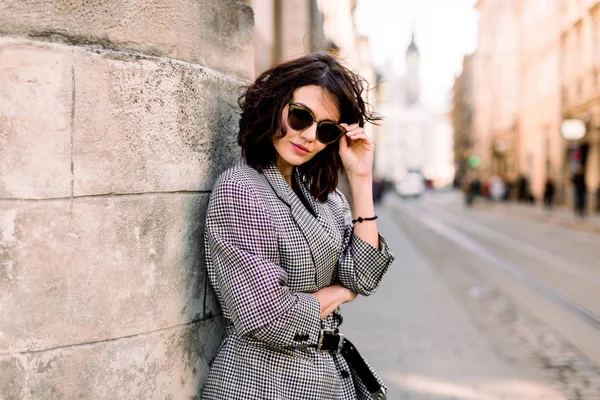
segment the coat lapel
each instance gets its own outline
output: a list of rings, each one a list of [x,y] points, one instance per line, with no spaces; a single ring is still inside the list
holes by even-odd
[[[309,247],[315,267],[317,287],[324,287],[330,285],[338,260],[341,237],[338,241],[332,229],[333,221],[323,207],[310,193],[295,172],[294,177],[299,185],[305,198],[316,213],[316,217],[312,215],[287,183],[276,166],[273,164],[263,169],[263,173],[276,194],[282,201],[290,207],[291,214],[304,236]]]

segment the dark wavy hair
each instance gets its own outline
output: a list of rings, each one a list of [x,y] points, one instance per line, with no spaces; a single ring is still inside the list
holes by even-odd
[[[282,111],[291,100],[294,91],[301,87],[311,85],[319,86],[331,94],[339,109],[341,115],[339,123],[358,123],[361,127],[367,122],[375,122],[381,119],[362,98],[362,94],[366,87],[365,82],[355,73],[346,68],[332,56],[326,53],[314,53],[277,65],[262,73],[251,85],[247,86],[238,101],[242,111],[237,140],[249,165],[260,171],[265,167],[276,161],[277,154],[272,141],[285,135],[279,130],[282,123]],[[306,163],[300,165],[297,169],[312,195],[321,202],[326,201],[328,194],[336,189],[338,181],[338,173],[345,173],[336,142],[330,144]]]

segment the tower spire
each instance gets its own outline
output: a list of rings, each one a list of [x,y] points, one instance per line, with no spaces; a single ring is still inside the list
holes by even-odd
[[[413,28],[411,36],[411,41],[406,52],[406,80],[405,95],[406,103],[408,106],[418,103],[420,95],[419,61],[419,51],[415,41],[415,32]]]
[[[407,49],[407,55],[413,52],[418,54],[419,52],[415,42],[415,32],[413,28],[411,35],[411,41]]]

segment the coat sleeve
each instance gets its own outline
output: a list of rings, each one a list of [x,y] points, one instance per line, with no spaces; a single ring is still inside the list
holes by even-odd
[[[292,293],[287,286],[287,274],[279,265],[279,256],[276,233],[269,215],[258,203],[251,189],[247,186],[233,180],[227,180],[218,185],[213,194],[208,208],[205,232],[208,255],[212,259],[214,285],[221,294],[222,304],[239,334],[248,335],[277,347],[291,347],[318,343],[321,323],[320,315],[321,311],[319,300],[310,293]]]
[[[383,276],[394,259],[394,256],[390,250],[384,238],[379,234],[379,249],[376,248],[364,241],[354,234],[352,221],[352,217],[349,205],[343,194],[338,192],[342,200],[342,210],[344,217],[343,242],[342,251],[340,258],[338,272],[338,279],[347,288],[361,295],[366,296],[372,294],[376,291]]]

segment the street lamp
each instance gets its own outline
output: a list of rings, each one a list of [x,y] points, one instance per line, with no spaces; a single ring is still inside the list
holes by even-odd
[[[562,121],[560,128],[561,136],[568,142],[570,142],[568,149],[568,163],[575,192],[575,211],[584,216],[586,206],[585,169],[589,146],[586,142],[580,143],[576,143],[581,139],[585,137],[587,133],[588,124],[590,120],[589,114],[581,119],[566,119]],[[600,187],[599,189],[599,200],[600,198]],[[600,200],[598,206],[600,210]]]
[[[561,122],[560,128],[561,136],[566,140],[571,140],[573,141],[578,140],[584,137],[586,133],[586,124],[583,120],[577,119],[566,119]]]

